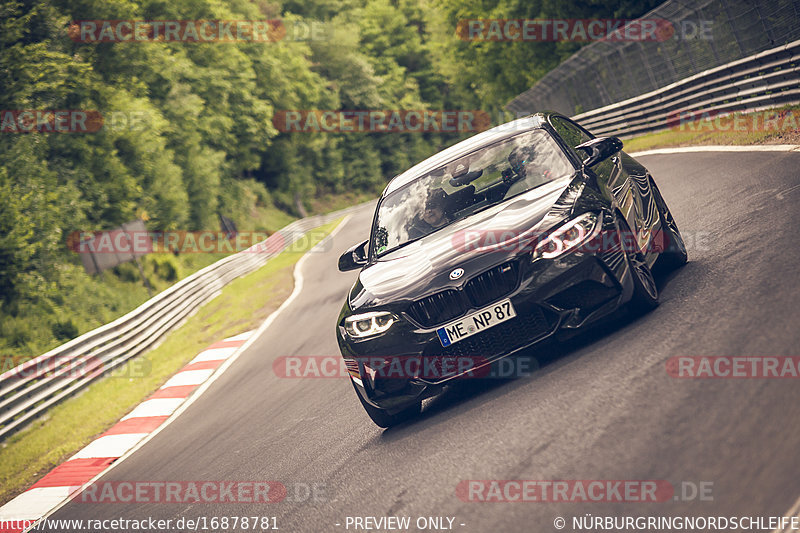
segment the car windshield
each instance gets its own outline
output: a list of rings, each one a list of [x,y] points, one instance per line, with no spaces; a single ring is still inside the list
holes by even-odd
[[[385,197],[379,206],[374,234],[374,251],[379,256],[426,236],[447,225],[527,191],[564,176],[571,174],[574,170],[563,151],[545,130],[536,129],[496,143],[448,163]]]

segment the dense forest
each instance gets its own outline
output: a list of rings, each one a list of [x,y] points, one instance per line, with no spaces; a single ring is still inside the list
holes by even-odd
[[[95,110],[107,118],[101,129],[90,133],[0,133],[0,351],[32,355],[128,309],[115,309],[109,316],[98,312],[95,322],[72,324],[70,300],[101,298],[101,294],[74,294],[83,281],[79,259],[67,249],[69,232],[108,229],[141,217],[150,230],[218,228],[218,214],[224,214],[246,229],[261,229],[254,210],[268,208],[301,216],[319,196],[352,193],[374,196],[391,176],[458,139],[460,133],[378,133],[279,132],[272,118],[284,110],[484,110],[496,123],[504,119],[501,107],[576,50],[581,42],[468,42],[455,35],[459,20],[479,18],[638,17],[659,3],[651,0],[589,0],[566,3],[555,0],[284,0],[5,0],[0,3],[0,110]],[[282,20],[288,28],[315,28],[307,37],[296,32],[270,42],[80,42],[69,29],[76,20],[200,20]],[[34,329],[47,329],[44,341],[34,342],[41,333]]]

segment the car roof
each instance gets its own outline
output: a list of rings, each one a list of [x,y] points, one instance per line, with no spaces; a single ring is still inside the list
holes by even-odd
[[[541,128],[547,120],[546,113],[537,113],[495,127],[475,135],[443,150],[426,159],[393,178],[386,187],[382,195],[384,197],[449,162],[462,156],[498,141],[532,129]]]

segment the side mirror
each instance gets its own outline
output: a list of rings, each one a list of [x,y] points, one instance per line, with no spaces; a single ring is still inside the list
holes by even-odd
[[[574,148],[585,151],[588,157],[583,162],[583,166],[590,167],[607,159],[622,150],[623,144],[621,140],[616,137],[599,137],[583,143]]]
[[[365,241],[350,248],[339,257],[338,264],[339,271],[343,272],[357,269],[367,264],[367,253],[368,241]]]

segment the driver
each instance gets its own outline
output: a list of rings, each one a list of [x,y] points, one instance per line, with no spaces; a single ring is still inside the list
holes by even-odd
[[[530,145],[525,145],[514,148],[508,156],[509,168],[503,171],[502,174],[504,181],[515,181],[518,179],[524,179],[527,175],[527,168],[530,163],[534,161],[536,155],[534,147]]]
[[[419,216],[415,218],[409,230],[409,238],[414,239],[419,238],[427,235],[447,224],[449,221],[446,211],[446,193],[440,188],[429,190],[423,211]]]

